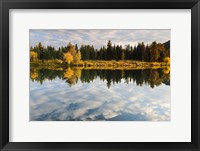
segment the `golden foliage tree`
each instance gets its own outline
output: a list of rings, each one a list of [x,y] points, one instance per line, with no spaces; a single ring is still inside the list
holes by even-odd
[[[33,61],[37,59],[38,55],[36,52],[32,51],[30,51],[30,60]]]
[[[163,73],[165,74],[169,74],[170,70],[170,68],[171,67],[167,66],[163,69]]]
[[[69,66],[67,70],[65,70],[64,77],[65,78],[69,79],[70,78],[74,75],[74,72]]]
[[[164,61],[168,66],[170,63],[170,58],[168,57],[167,56],[164,60]]]
[[[32,71],[31,69],[30,76],[32,80],[38,77],[39,75],[37,70],[33,69]]]
[[[71,54],[75,59],[75,57],[77,50],[76,51],[75,46],[70,43],[67,45],[67,52],[71,53]]]
[[[72,55],[70,54],[72,53],[66,52],[68,53],[64,53],[64,59],[63,57],[64,62],[67,62],[67,64],[70,64],[74,59]]]
[[[81,54],[80,51],[76,50],[76,47],[70,43],[67,45],[67,53],[69,53],[69,54],[67,54],[68,55],[68,58],[70,56],[70,59],[67,59],[67,60],[70,60],[70,64],[71,62],[74,62],[76,63],[79,62],[81,60]],[[71,60],[71,56],[72,56],[73,59]],[[63,57],[66,58],[65,56]],[[71,54],[71,56],[69,54]],[[64,54],[65,55],[65,54]],[[69,63],[68,64],[69,64]]]
[[[80,51],[76,51],[78,52],[76,53],[74,58],[74,62],[80,62],[81,60],[81,55]]]
[[[66,78],[66,82],[70,85],[68,86],[71,86],[77,83],[78,78],[77,78],[76,74],[76,70],[72,69],[69,67],[68,67],[66,71],[65,69],[64,78],[65,80]]]

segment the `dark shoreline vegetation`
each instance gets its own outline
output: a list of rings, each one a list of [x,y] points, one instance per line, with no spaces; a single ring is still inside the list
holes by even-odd
[[[129,44],[124,47],[123,49],[122,45],[112,45],[110,39],[107,44],[107,48],[103,46],[102,48],[96,50],[93,46],[87,45],[82,45],[79,49],[76,43],[74,46],[70,43],[65,47],[59,47],[57,51],[54,47],[50,46],[45,47],[40,43],[34,47],[31,46],[30,51],[30,56],[31,66],[46,66],[44,67],[51,66],[59,67],[76,66],[81,66],[85,67],[92,66],[96,67],[97,66],[107,67],[114,66],[112,67],[126,66],[130,66],[133,68],[140,66],[149,68],[156,66],[158,67],[167,66],[170,64],[170,40],[162,44],[154,41],[151,45],[146,45],[142,42],[133,47]]]

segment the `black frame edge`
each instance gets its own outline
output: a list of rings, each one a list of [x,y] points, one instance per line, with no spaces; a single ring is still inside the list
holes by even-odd
[[[1,133],[0,138],[0,148],[3,148],[4,144],[3,146],[3,133],[2,135],[3,129],[2,127],[3,123],[3,114],[2,110],[3,106],[2,104],[3,100],[2,93],[2,89],[3,85],[1,84],[2,82],[2,68],[3,64],[2,59],[2,39],[3,41],[2,37],[4,37],[0,34],[0,62],[1,60],[0,65],[0,113],[1,111],[0,116],[0,135]],[[1,33],[2,33],[2,15],[3,17],[2,8],[2,1],[0,1],[0,33]]]
[[[1,34],[2,32],[1,38],[2,38],[1,42],[2,46],[1,53],[1,69],[2,71],[0,72],[1,74],[1,109],[1,129],[2,139],[1,143],[2,147],[9,143],[9,13],[5,13],[8,12],[2,1],[1,2],[1,15]]]
[[[191,8],[196,4],[198,0],[57,0],[59,1],[51,0],[0,0],[3,1],[4,6],[9,8],[22,9],[30,8],[31,6],[31,9],[78,9],[169,9],[167,8],[174,9],[186,9]]]
[[[200,63],[198,59],[200,54],[198,51],[199,49],[199,42],[198,44],[199,38],[199,31],[200,33],[199,20],[200,22],[199,15],[200,4],[199,1],[196,5],[195,4],[191,10],[191,32],[191,50],[193,50],[191,58],[191,74],[192,72],[191,79],[191,83],[192,85],[191,90],[192,104],[191,109],[192,107],[191,118],[191,132],[192,136],[191,140],[193,144],[196,148],[199,148],[199,144],[198,139],[199,135],[197,135],[198,133],[198,125],[199,125],[197,121],[198,121],[199,113],[198,116],[193,116],[198,113],[198,109],[200,109],[199,106],[198,99],[199,101],[198,91],[199,84],[196,84],[196,80],[197,81],[199,82],[198,77],[199,79],[199,71]],[[198,98],[196,101],[194,101],[196,97],[197,98]]]
[[[72,2],[69,0],[60,0],[63,2],[54,2],[54,0],[40,0],[44,2],[40,2],[37,0],[29,0],[33,2],[31,3],[25,0],[10,0],[0,0],[0,33],[2,33],[0,37],[0,84],[0,133],[2,134],[0,137],[0,149],[5,151],[10,150],[14,151],[15,150],[56,150],[60,149],[61,150],[65,149],[70,150],[109,150],[132,150],[134,146],[123,143],[112,143],[116,145],[115,149],[107,143],[90,143],[90,147],[88,143],[15,143],[9,142],[9,102],[5,102],[9,100],[9,51],[5,51],[9,49],[9,8],[23,8],[21,9],[30,8],[42,8],[46,9],[51,8],[78,8],[74,4],[82,5],[81,8],[92,8],[96,9],[105,8],[110,8],[110,4],[113,4],[112,0],[110,0],[106,4],[109,5],[105,7],[105,4],[100,3],[104,0],[99,0],[96,2]],[[192,109],[192,115],[199,114],[192,117],[192,143],[155,143],[158,145],[152,145],[152,143],[146,143],[146,146],[142,145],[144,143],[135,143],[134,150],[148,150],[163,149],[166,151],[170,150],[183,151],[190,151],[188,150],[196,151],[200,151],[200,139],[199,141],[200,132],[198,126],[200,126],[200,112],[197,110],[200,109],[200,103],[198,103],[200,96],[198,93],[198,89],[200,85],[199,77],[200,73],[199,66],[200,68],[200,53],[198,52],[200,48],[200,18],[199,20],[200,12],[200,4],[198,0],[179,0],[181,1],[175,0],[174,3],[169,0],[161,1],[154,0],[155,2],[152,7],[152,2],[148,2],[148,0],[141,0],[141,2],[134,0],[128,0],[128,2],[124,3],[120,1],[113,6],[113,8],[134,8],[129,4],[137,3],[134,7],[135,9],[140,8],[163,8],[161,9],[170,8],[177,8],[182,9],[191,8],[192,34],[192,50],[196,50],[192,54],[192,74],[191,78],[192,82],[192,100],[196,98],[197,100],[195,103],[193,100]],[[50,3],[47,6],[47,2],[52,2]],[[65,2],[69,2],[67,6]],[[166,148],[162,148],[165,144]],[[145,4],[147,6],[141,6]]]
[[[197,26],[198,30],[197,28],[198,36],[197,42],[198,46],[197,49],[198,55],[197,53],[198,57],[198,63],[197,61],[198,66],[198,70],[197,68],[198,74],[198,80],[197,78],[198,86],[197,91],[198,95],[197,98],[198,96],[197,105],[197,112],[198,116],[196,120],[197,120],[197,133],[196,131],[198,139],[197,142],[197,147],[200,151],[200,127],[199,129],[200,125],[200,110],[199,112],[200,108],[200,93],[198,93],[200,89],[200,68],[199,70],[200,66],[200,51],[199,53],[200,49],[200,2],[198,2],[198,11],[197,15],[198,13],[197,20]]]

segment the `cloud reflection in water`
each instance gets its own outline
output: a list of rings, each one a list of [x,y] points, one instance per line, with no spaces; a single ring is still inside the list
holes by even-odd
[[[108,89],[106,85],[106,81],[103,81],[98,78],[92,82],[88,83],[82,83],[79,79],[77,84],[71,87],[62,80],[57,78],[52,81],[46,80],[42,85],[38,82],[34,81],[35,82],[30,81],[30,121],[72,121],[76,120],[81,121],[106,121],[104,120],[113,121],[170,121],[170,86],[163,84],[159,86],[152,88],[147,85],[138,86],[134,83],[127,84],[123,78],[121,81],[121,83],[115,84]]]

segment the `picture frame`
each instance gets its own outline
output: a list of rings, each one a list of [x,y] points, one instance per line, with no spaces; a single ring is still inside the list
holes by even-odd
[[[199,17],[200,13],[200,4],[199,0],[124,0],[98,0],[94,1],[90,0],[57,0],[59,1],[51,0],[0,0],[0,31],[1,35],[0,40],[0,61],[1,59],[0,68],[0,129],[1,136],[0,143],[0,147],[2,151],[10,150],[14,151],[15,150],[156,150],[187,150],[191,150],[196,151],[200,150],[200,131],[199,127],[200,123],[200,113],[199,111],[200,107],[198,91],[200,85],[199,80],[200,68],[200,53],[198,52],[200,48],[200,21]],[[9,142],[9,97],[10,99],[9,90],[11,83],[9,80],[9,68],[10,70],[9,61],[9,9],[191,9],[191,48],[192,52],[191,61],[191,96],[192,103],[191,108],[191,142],[119,142],[58,142]]]

